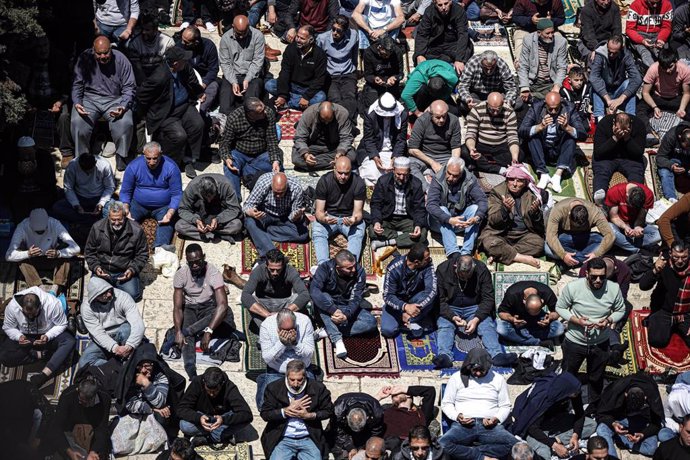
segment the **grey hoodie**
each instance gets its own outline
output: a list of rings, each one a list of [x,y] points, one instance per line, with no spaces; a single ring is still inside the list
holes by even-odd
[[[125,292],[113,287],[106,281],[93,275],[87,284],[88,300],[81,305],[81,313],[83,321],[92,339],[96,344],[109,351],[119,344],[112,338],[120,326],[126,322],[131,326],[131,332],[125,344],[135,348],[142,342],[145,327],[141,316],[132,297]],[[113,289],[113,298],[106,304],[96,301],[97,297],[109,289]]]

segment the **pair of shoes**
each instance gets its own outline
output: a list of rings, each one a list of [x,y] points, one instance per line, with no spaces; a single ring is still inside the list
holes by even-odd
[[[550,175],[545,173],[540,174],[540,179],[536,187],[542,190],[545,190],[549,183],[550,183],[551,179]]]
[[[347,356],[347,350],[345,346],[344,341],[341,339],[335,343],[335,356],[340,359],[345,359]]]
[[[314,341],[317,341],[326,338],[328,335],[326,331],[323,327],[318,327],[313,333]]]
[[[185,174],[188,178],[193,179],[197,176],[196,171],[192,163],[187,163],[184,168],[184,170]]]
[[[445,354],[437,354],[432,360],[433,366],[434,364],[435,369],[442,369],[449,368],[453,367],[453,361],[451,357]]]
[[[239,289],[243,289],[247,282],[246,280],[239,276],[235,268],[235,267],[224,264],[223,267],[223,272],[222,274],[224,282],[229,283],[239,288]]]

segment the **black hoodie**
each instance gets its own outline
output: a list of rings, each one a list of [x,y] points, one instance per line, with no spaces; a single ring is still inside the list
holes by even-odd
[[[472,370],[477,367],[486,375],[492,367],[492,359],[490,354],[484,348],[478,347],[469,351],[466,358],[461,367],[460,371],[461,375],[461,379],[465,387],[469,384],[469,380],[472,376]]]
[[[192,379],[177,408],[176,412],[180,419],[198,425],[201,415],[221,415],[223,419],[223,425],[230,426],[251,423],[253,415],[246,401],[235,384],[230,381],[223,371],[224,381],[221,386],[221,391],[215,399],[211,400],[204,388],[203,376],[197,376]]]

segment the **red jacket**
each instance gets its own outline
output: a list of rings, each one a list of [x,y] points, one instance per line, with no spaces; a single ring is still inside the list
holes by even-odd
[[[646,0],[634,0],[629,9],[626,21],[626,34],[635,44],[642,44],[644,39],[639,32],[654,34],[658,34],[657,39],[668,43],[672,30],[673,9],[669,0],[663,0],[651,10]]]

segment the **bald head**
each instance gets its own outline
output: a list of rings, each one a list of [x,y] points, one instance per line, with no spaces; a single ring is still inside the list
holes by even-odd
[[[498,92],[493,92],[488,95],[487,100],[487,105],[488,105],[493,108],[499,108],[503,105],[504,99],[504,95]]]
[[[280,172],[274,175],[272,181],[272,185],[271,185],[273,193],[278,196],[282,196],[286,193],[287,189],[287,177],[284,173]]]
[[[201,33],[195,25],[191,25],[182,31],[181,37],[181,41],[182,47],[189,50],[193,50],[197,47],[201,40]]]
[[[437,100],[432,102],[431,107],[431,111],[432,115],[446,115],[449,109],[448,106],[446,102],[442,100]]]
[[[323,123],[328,124],[332,122],[334,118],[334,113],[333,106],[331,102],[326,101],[319,104],[319,118]]]
[[[338,158],[337,158],[335,162],[335,169],[339,171],[345,171],[343,170],[351,171],[352,166],[350,158],[346,156],[342,156]]]
[[[93,45],[94,49],[99,48],[103,48],[110,49],[111,45],[111,43],[109,39],[105,36],[99,36],[94,40]]]
[[[112,56],[111,47],[111,42],[107,37],[103,36],[99,36],[94,40],[93,44],[93,48],[94,54],[96,61],[100,64],[106,64],[110,62]]]
[[[365,448],[367,456],[371,458],[378,458],[384,454],[385,450],[385,444],[383,439],[379,437],[371,437],[366,443]]]
[[[239,15],[234,18],[232,27],[236,38],[240,39],[245,37],[248,33],[249,28],[250,24],[247,16],[243,15]]]
[[[551,91],[553,92],[548,92],[545,97],[545,103],[550,106],[555,105],[560,105],[561,101],[561,97],[559,93],[555,92]]]

